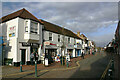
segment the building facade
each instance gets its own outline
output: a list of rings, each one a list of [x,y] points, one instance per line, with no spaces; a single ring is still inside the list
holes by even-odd
[[[116,53],[120,55],[120,22],[119,20],[118,24],[115,34],[115,35],[114,48]]]
[[[23,10],[20,10],[16,12],[6,16],[2,18],[2,22],[1,26],[6,30],[7,41],[8,43],[8,47],[6,47],[5,59],[9,59],[13,62],[10,63],[14,65],[14,66],[18,66],[20,65],[20,61],[22,61],[22,64],[30,64],[30,55],[34,50],[38,51],[39,56],[41,51],[40,47],[41,49],[42,39],[42,25],[39,20],[25,9],[21,9]]]
[[[2,34],[3,32],[5,37],[6,35],[6,41],[7,45],[5,48],[5,54],[4,56],[5,60],[9,60],[11,61],[10,64],[12,64],[15,66],[19,66],[21,61],[23,65],[31,64],[30,63],[31,60],[30,55],[34,52],[35,52],[39,55],[38,60],[39,63],[40,61],[43,63],[44,63],[44,59],[47,57],[50,63],[54,61],[56,61],[56,57],[65,56],[70,56],[70,58],[75,57],[81,56],[82,51],[83,52],[86,53],[87,51],[88,43],[88,39],[83,34],[82,38],[70,30],[66,29],[62,27],[43,20],[37,18],[28,11],[24,8],[20,10],[8,15],[1,18],[0,20],[1,24],[1,28],[3,28]]]

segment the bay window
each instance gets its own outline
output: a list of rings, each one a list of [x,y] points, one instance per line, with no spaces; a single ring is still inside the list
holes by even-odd
[[[31,21],[30,32],[30,33],[34,33],[37,34],[38,32],[38,23],[33,21]]]
[[[25,32],[28,32],[28,21],[25,21]]]

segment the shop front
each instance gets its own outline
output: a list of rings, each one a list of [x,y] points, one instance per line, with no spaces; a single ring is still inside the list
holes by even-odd
[[[45,58],[48,58],[48,64],[50,64],[54,62],[55,60],[56,55],[57,57],[57,46],[55,45],[49,44],[51,45],[46,45],[45,48]]]
[[[35,62],[36,54],[38,54],[38,52],[39,44],[37,43],[30,43],[22,42],[22,46],[20,46],[20,55],[21,59],[20,60],[22,63],[22,65],[30,65],[31,63],[31,58],[30,56],[33,52],[34,54],[34,60]],[[38,59],[38,64],[40,62]]]
[[[76,53],[77,53],[76,56],[81,56],[82,50],[82,45],[81,44],[77,44]]]
[[[67,52],[70,57],[70,60],[73,56],[73,53],[74,45],[71,45],[69,44],[65,47],[67,48]]]

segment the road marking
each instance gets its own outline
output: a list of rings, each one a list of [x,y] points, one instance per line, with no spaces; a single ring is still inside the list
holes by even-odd
[[[105,76],[110,65],[112,60],[110,60],[108,65],[107,66],[100,79],[100,80],[104,79]]]
[[[70,68],[68,67],[68,68],[61,68],[61,69],[52,69],[52,70],[41,70],[42,71],[36,70],[40,72],[47,72],[48,71],[70,70],[70,69],[73,69],[78,67],[80,67],[79,61],[76,62],[77,65],[78,65],[77,67],[71,67]],[[6,77],[6,76],[15,76],[15,75],[21,75],[21,74],[34,73],[35,71],[29,71],[29,72],[20,72],[20,73],[9,74],[9,75],[6,74],[6,75],[2,76],[2,77]],[[1,77],[1,76],[0,77]]]

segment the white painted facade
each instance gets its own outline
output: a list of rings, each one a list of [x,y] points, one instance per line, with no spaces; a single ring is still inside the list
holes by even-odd
[[[78,44],[75,43],[79,42],[82,46],[82,40],[80,39],[76,39],[72,37],[66,36],[65,35],[64,43],[66,47],[65,51],[64,53],[64,49],[62,52],[61,47],[63,44],[63,35],[61,34],[56,33],[49,31],[44,31],[44,40],[47,42],[48,41],[53,44],[56,44],[57,49],[56,47],[57,53],[57,54],[64,55],[62,56],[68,55],[66,54],[70,51],[72,57],[77,57],[77,50],[76,52],[77,48],[73,47]],[[52,40],[49,40],[49,33],[52,33]],[[60,35],[60,42],[58,42],[58,35]],[[70,38],[70,42],[68,42],[68,38]],[[81,51],[79,52],[82,52],[82,48],[80,48]]]
[[[25,58],[26,62],[29,61],[30,61],[30,52],[31,54],[30,50],[30,46],[24,47],[26,46],[22,46],[22,45],[23,42],[28,43],[37,43],[39,44],[39,48],[42,43],[42,26],[41,24],[37,22],[38,24],[38,34],[36,34],[30,33],[30,25],[32,20],[26,19],[24,19],[17,17],[17,18],[10,20],[6,22],[2,23],[2,27],[6,27],[7,32],[6,36],[7,36],[8,45],[6,49],[7,50],[5,56],[5,58],[12,59],[13,59],[13,63],[18,62],[22,61],[21,60],[21,50],[24,49],[25,49],[26,53],[25,51]],[[28,22],[28,32],[25,32],[25,21],[27,20]],[[37,51],[40,52],[37,54],[40,54],[41,51]],[[12,37],[11,35],[12,33]],[[41,50],[40,48],[39,50]]]

